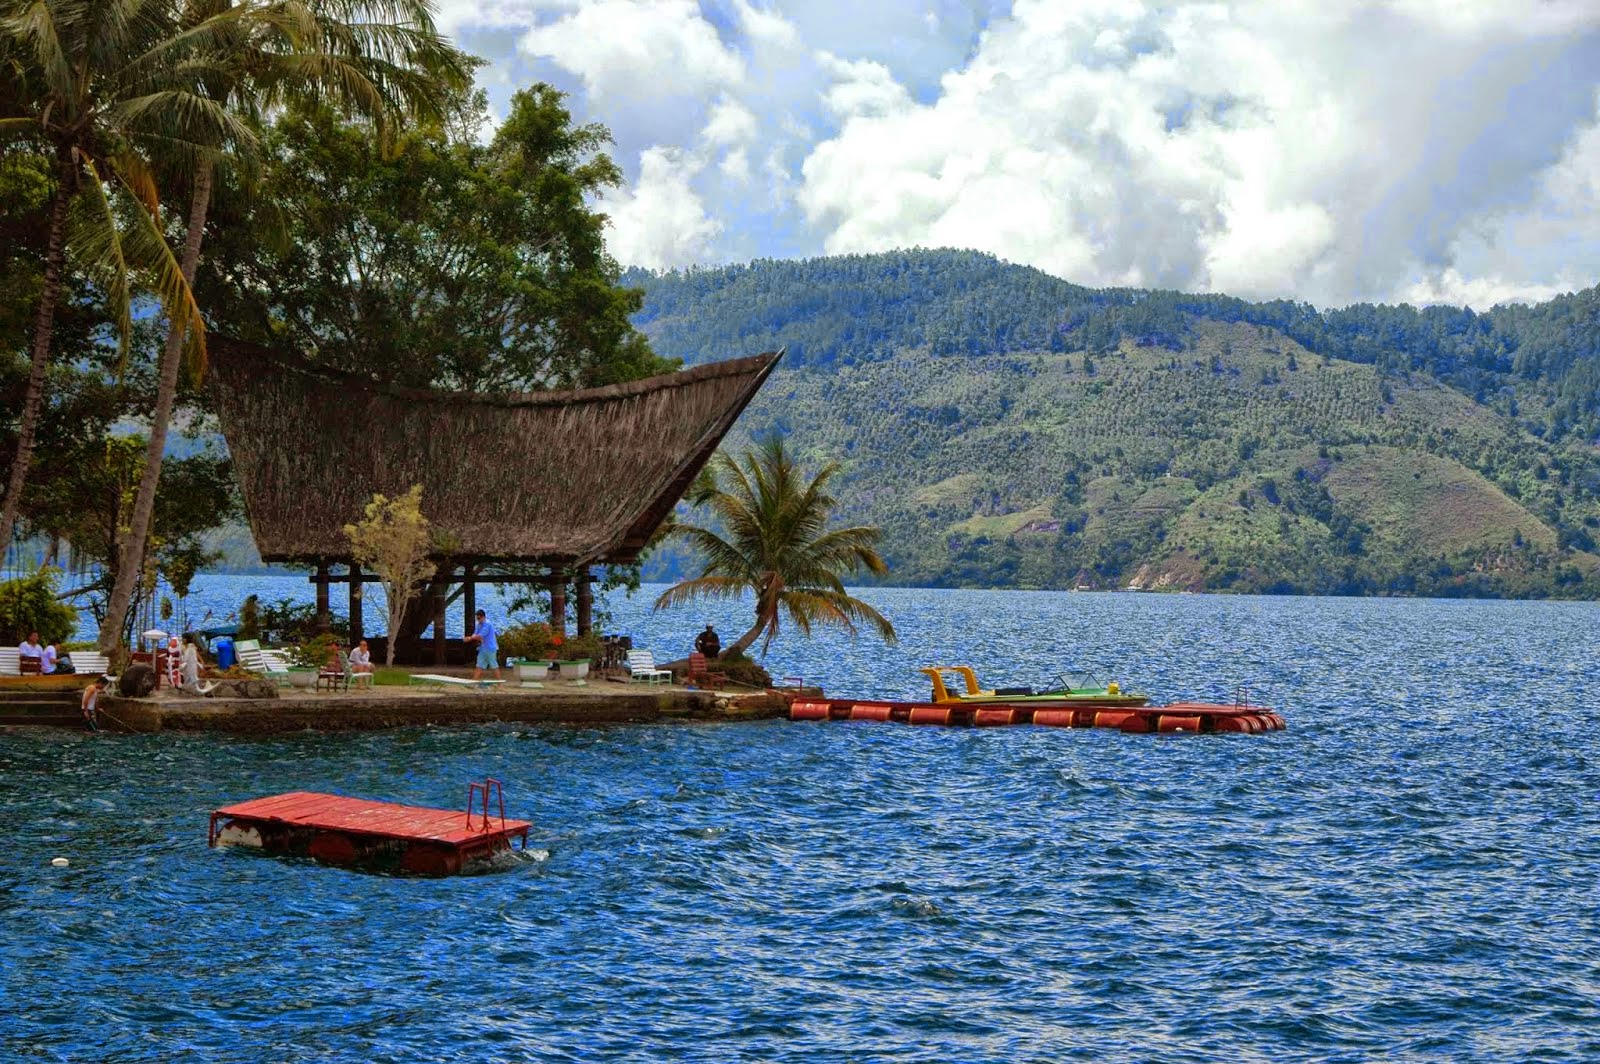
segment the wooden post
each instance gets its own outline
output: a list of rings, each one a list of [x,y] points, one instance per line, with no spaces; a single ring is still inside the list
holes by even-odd
[[[589,635],[592,629],[593,599],[592,577],[588,565],[583,565],[576,570],[576,625],[578,637]]]
[[[463,625],[464,637],[472,634],[475,627],[476,604],[475,599],[475,571],[473,567],[469,566],[463,569]]]
[[[552,567],[548,584],[551,602],[551,627],[555,634],[564,636],[566,615],[566,575],[564,570],[558,567]]]
[[[434,599],[433,623],[434,629],[433,643],[434,647],[434,665],[444,665],[446,660],[445,653],[446,639],[445,635],[448,582],[448,573],[439,579],[439,590]]]
[[[329,587],[329,567],[326,559],[319,559],[317,566],[315,582],[316,586],[316,627],[321,632],[327,632],[330,626]]]
[[[364,637],[363,612],[363,591],[362,570],[360,564],[354,562],[350,565],[349,606],[350,638],[352,647],[359,643]]]

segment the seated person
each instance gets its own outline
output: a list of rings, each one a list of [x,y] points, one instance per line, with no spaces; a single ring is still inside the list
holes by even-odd
[[[41,673],[45,675],[56,673],[59,656],[55,643],[45,644],[42,658]]]
[[[38,673],[42,671],[45,648],[40,644],[38,632],[33,630],[18,648],[20,671],[24,674]]]
[[[351,670],[355,673],[371,673],[375,671],[372,662],[367,640],[363,639],[358,644],[349,654],[348,659]]]

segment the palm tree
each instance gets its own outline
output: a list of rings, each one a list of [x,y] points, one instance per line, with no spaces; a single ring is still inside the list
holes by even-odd
[[[827,492],[827,484],[839,471],[838,463],[829,463],[807,483],[776,436],[745,453],[742,462],[720,452],[700,477],[688,499],[695,505],[707,505],[725,531],[687,524],[676,524],[667,535],[689,540],[707,560],[701,575],[670,588],[655,603],[656,610],[700,599],[735,599],[750,591],[755,597],[755,624],[719,655],[725,658],[742,653],[765,633],[764,653],[778,632],[783,615],[807,636],[816,625],[841,627],[854,636],[860,623],[873,627],[888,643],[896,640],[892,624],[871,606],[847,594],[839,575],[863,570],[882,576],[888,568],[875,549],[881,531],[871,526],[827,530],[827,521],[836,501]]]
[[[188,0],[185,30],[178,39],[199,50],[202,93],[215,104],[253,122],[262,109],[294,96],[318,98],[370,117],[382,133],[391,117],[437,117],[447,94],[460,88],[470,79],[470,62],[434,30],[430,0],[292,0],[235,5],[232,0]],[[183,328],[173,321],[158,366],[158,389],[147,446],[145,468],[121,542],[116,576],[99,642],[107,654],[120,640],[143,564],[184,349]],[[215,174],[212,155],[194,157],[188,179],[190,198],[181,266],[185,281],[194,284]],[[389,16],[394,21],[374,21],[373,16]]]
[[[218,140],[233,121],[183,83],[182,64],[162,46],[173,36],[175,21],[171,0],[0,0],[0,142],[20,142],[52,159],[54,178],[40,296],[32,331],[29,374],[16,450],[0,512],[0,554],[9,549],[42,408],[53,335],[54,318],[71,232],[74,257],[95,280],[115,319],[121,352],[126,353],[131,329],[130,295],[137,271],[188,344],[203,352],[204,325],[195,300],[162,231],[158,191],[147,153],[151,145],[194,146],[197,130],[212,125],[199,139]]]

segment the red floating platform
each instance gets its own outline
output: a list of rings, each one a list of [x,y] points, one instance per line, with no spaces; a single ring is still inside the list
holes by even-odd
[[[510,849],[513,837],[525,844],[532,823],[505,817],[503,791],[498,780],[469,785],[466,811],[437,809],[310,792],[291,792],[221,807],[210,815],[209,845],[253,847],[271,853],[310,857],[325,863],[433,875],[447,875],[469,870]],[[490,793],[499,799],[498,815],[490,815]]]
[[[1273,710],[1243,702],[1228,705],[1186,702],[1158,706],[1088,707],[1037,707],[1015,704],[888,702],[865,703],[844,699],[801,700],[791,702],[789,719],[799,721],[871,721],[909,724],[988,727],[1014,725],[1079,728],[1116,728],[1125,733],[1199,734],[1206,733],[1252,733],[1285,729],[1284,718]]]

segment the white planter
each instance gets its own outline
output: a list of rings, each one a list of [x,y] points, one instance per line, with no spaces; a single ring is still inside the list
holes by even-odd
[[[542,661],[533,662],[521,661],[516,665],[516,674],[519,682],[539,682],[547,679],[549,672],[549,663]]]
[[[590,662],[586,659],[575,661],[563,661],[559,663],[560,677],[563,681],[575,681],[584,680],[588,674]]]
[[[315,686],[319,670],[307,668],[290,668],[288,672],[291,685],[297,688],[311,688]]]

